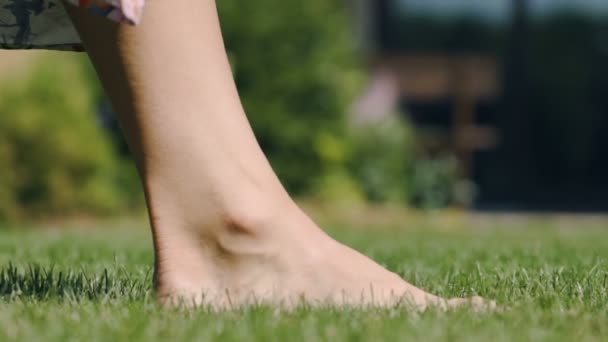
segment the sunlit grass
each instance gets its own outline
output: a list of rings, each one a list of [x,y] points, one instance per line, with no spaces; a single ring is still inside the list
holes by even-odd
[[[332,235],[364,252],[417,285],[447,297],[479,295],[497,300],[502,310],[490,313],[476,313],[460,310],[443,314],[437,312],[415,313],[401,308],[360,310],[317,309],[303,308],[292,313],[279,312],[269,307],[257,307],[222,313],[214,313],[208,310],[163,309],[154,302],[151,283],[153,259],[148,231],[140,225],[134,228],[97,227],[65,230],[13,229],[0,230],[0,340],[91,341],[104,340],[227,340],[288,341],[343,340],[451,340],[509,341],[518,340],[605,340],[608,334],[608,228],[572,223],[572,228],[557,224],[533,223],[494,224],[489,220],[472,227],[461,225],[447,229],[440,224],[426,222],[409,229],[374,227],[353,230],[336,228],[331,231]]]

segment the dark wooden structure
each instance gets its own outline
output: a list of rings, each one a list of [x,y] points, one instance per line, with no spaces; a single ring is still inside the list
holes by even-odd
[[[595,134],[583,148],[592,150],[580,150],[587,158],[576,158],[576,153],[562,149],[576,147],[577,143],[559,144],[561,137],[549,129],[555,126],[554,120],[565,120],[551,116],[551,102],[538,100],[548,96],[558,103],[570,93],[556,89],[544,91],[542,86],[564,67],[568,67],[567,61],[562,63],[563,67],[545,68],[543,58],[552,58],[551,53],[568,54],[572,39],[583,40],[594,32],[591,28],[573,38],[558,32],[550,38],[546,32],[564,27],[580,27],[588,22],[577,14],[545,24],[552,27],[533,30],[528,8],[528,0],[510,0],[512,11],[502,30],[503,45],[499,49],[486,50],[449,47],[431,50],[406,46],[396,46],[388,40],[396,34],[391,22],[394,18],[391,8],[391,0],[354,0],[359,14],[359,27],[363,48],[368,57],[370,70],[389,70],[394,75],[403,107],[422,133],[428,131],[429,149],[447,149],[459,158],[462,176],[472,179],[480,188],[480,195],[475,206],[479,208],[515,210],[529,209],[534,210],[599,211],[608,210],[608,159],[601,155],[608,146],[608,134]],[[571,82],[584,82],[589,95],[580,103],[581,107],[593,107],[594,113],[580,117],[581,122],[595,122],[598,126],[593,131],[608,129],[608,101],[605,97],[594,93],[608,85],[608,68],[597,69],[606,72]],[[579,55],[586,60],[573,60],[577,63],[601,66],[601,58],[592,57],[602,52],[600,48],[582,45],[580,49],[589,50]],[[551,51],[534,50],[531,41],[533,36],[546,42],[557,42]],[[572,134],[566,128],[559,134]],[[579,85],[561,87],[567,90]],[[570,164],[579,159],[580,165]],[[572,111],[570,119],[578,114]],[[568,153],[573,157],[561,157]]]

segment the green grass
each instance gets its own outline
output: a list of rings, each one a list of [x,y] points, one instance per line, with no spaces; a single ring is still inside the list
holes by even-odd
[[[217,314],[204,310],[161,309],[154,301],[151,289],[151,239],[146,228],[86,228],[63,230],[20,229],[16,227],[0,230],[0,341],[135,341],[139,340],[314,341],[446,340],[453,341],[513,341],[538,340],[591,341],[608,339],[608,227],[589,227],[573,222],[570,227],[559,227],[555,224],[518,222],[497,227],[489,221],[472,228],[453,226],[446,229],[427,222],[413,230],[372,227],[367,230],[334,229],[332,235],[372,257],[417,285],[444,296],[461,296],[480,295],[497,300],[504,309],[498,312],[478,314],[468,311],[414,313],[401,308],[362,310],[311,309],[303,308],[291,313],[281,313],[267,307],[258,307]]]

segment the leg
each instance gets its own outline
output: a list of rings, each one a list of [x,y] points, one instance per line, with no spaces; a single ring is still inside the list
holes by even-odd
[[[174,1],[150,1],[141,25],[134,27],[116,25],[77,9],[68,9],[106,90],[110,96],[135,158],[144,185],[154,238],[156,258],[156,287],[162,301],[191,300],[221,308],[231,304],[245,304],[253,299],[266,302],[292,304],[303,297],[310,302],[390,305],[401,299],[412,301],[419,307],[435,304],[443,305],[444,301],[412,286],[359,253],[330,239],[295,205],[279,182],[258,145],[241,106],[223,45],[214,0],[178,0]]]

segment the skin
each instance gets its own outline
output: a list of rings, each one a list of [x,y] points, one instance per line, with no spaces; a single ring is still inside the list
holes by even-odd
[[[135,159],[145,190],[154,240],[155,256],[155,283],[159,299],[165,303],[186,303],[223,309],[260,302],[291,307],[304,301],[308,304],[328,304],[342,306],[389,306],[406,302],[422,310],[432,305],[444,308],[470,302],[478,307],[485,304],[481,298],[445,300],[420,290],[358,252],[331,239],[294,203],[276,176],[256,140],[240,102],[223,43],[215,2],[211,0],[176,0],[172,1],[151,1],[147,4],[142,23],[136,27],[115,24],[77,8],[67,8],[114,107]]]

